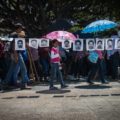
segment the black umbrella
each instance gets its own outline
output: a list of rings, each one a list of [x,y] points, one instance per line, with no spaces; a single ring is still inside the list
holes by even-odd
[[[48,27],[48,32],[50,32],[60,30],[65,30],[66,31],[72,27],[72,25],[67,21],[63,19],[57,19],[59,20],[55,20],[57,21],[53,23]]]

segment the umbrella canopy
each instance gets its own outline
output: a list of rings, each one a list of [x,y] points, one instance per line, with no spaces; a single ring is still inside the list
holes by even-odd
[[[48,27],[48,32],[50,32],[60,30],[65,30],[65,31],[71,28],[72,26],[69,22],[63,19],[59,19],[57,20]]]
[[[116,27],[118,25],[116,23],[108,20],[99,20],[94,22],[93,22],[86,26],[82,31],[82,33],[93,33],[102,31]]]
[[[75,38],[74,34],[71,33],[66,31],[56,31],[52,32],[46,35],[45,37],[52,40],[55,39],[56,39],[61,42],[63,40],[67,39],[73,41],[77,40],[76,39],[76,36]]]

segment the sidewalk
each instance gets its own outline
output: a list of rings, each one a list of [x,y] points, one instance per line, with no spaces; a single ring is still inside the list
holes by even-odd
[[[70,83],[68,88],[66,89],[54,91],[50,91],[48,90],[49,88],[47,84],[40,84],[32,87],[32,90],[25,90],[21,91],[18,89],[15,91],[0,93],[0,120],[8,120],[6,119],[12,120],[16,119],[17,120],[27,120],[25,119],[32,120],[119,120],[120,118],[120,83],[116,82],[111,82],[110,84],[104,85],[98,82],[97,82],[92,86],[88,86],[88,84],[84,82],[73,82],[75,83]],[[55,86],[60,87],[60,84]]]

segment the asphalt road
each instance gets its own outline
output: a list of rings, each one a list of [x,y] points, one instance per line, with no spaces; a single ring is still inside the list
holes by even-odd
[[[84,83],[71,83],[67,89],[60,90],[56,91],[49,91],[47,85],[40,84],[32,87],[32,90],[26,90],[20,91],[19,89],[11,91],[3,92],[0,93],[0,120],[120,120],[120,83],[116,82],[113,82],[108,85],[101,85],[100,83],[96,83],[96,85],[92,86],[88,86],[87,84],[83,82]],[[59,87],[59,84],[55,86]]]

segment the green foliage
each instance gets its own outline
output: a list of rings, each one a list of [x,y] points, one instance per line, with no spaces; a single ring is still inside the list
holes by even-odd
[[[43,35],[47,33],[47,30],[50,24],[57,19],[66,19],[76,21],[78,21],[79,25],[72,28],[71,27],[71,31],[74,31],[80,29],[85,26],[89,23],[97,19],[104,19],[108,18],[111,20],[120,20],[120,17],[119,0],[1,0],[0,5],[0,26],[9,29],[14,28],[10,26],[16,22],[20,22],[24,24],[29,35],[34,36],[38,36]],[[4,22],[5,25],[3,25],[3,20]]]

